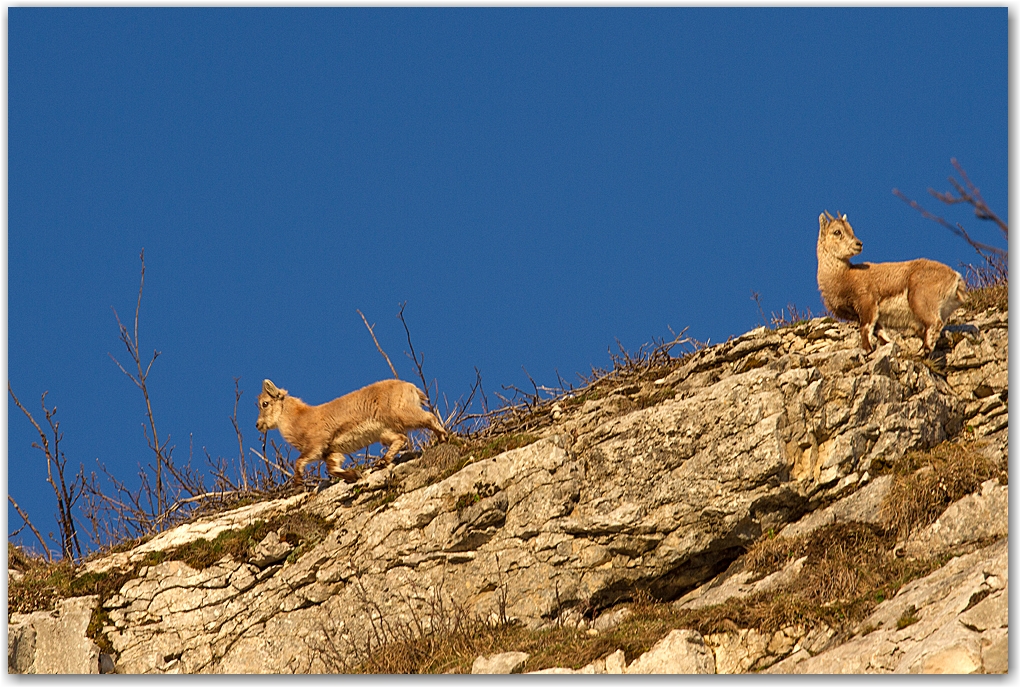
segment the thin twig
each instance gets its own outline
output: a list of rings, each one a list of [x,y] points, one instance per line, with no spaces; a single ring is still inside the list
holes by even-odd
[[[73,517],[73,507],[83,493],[85,483],[83,469],[74,477],[69,487],[65,476],[66,458],[60,448],[62,434],[59,430],[59,422],[54,420],[57,407],[47,408],[45,404],[46,392],[41,395],[41,406],[53,436],[52,448],[46,434],[28,410],[22,405],[8,382],[9,393],[17,406],[29,420],[39,435],[41,443],[32,442],[32,447],[41,450],[45,456],[47,468],[47,481],[53,490],[57,503],[59,528],[61,539],[61,553],[67,560],[82,555],[79,539]]]
[[[928,211],[916,201],[910,199],[897,189],[893,189],[893,194],[907,203],[916,210],[926,219],[936,222],[962,238],[983,256],[985,251],[1000,256],[1006,256],[1008,251],[974,240],[960,223],[952,224],[943,218]],[[959,202],[963,199],[958,199],[952,202]],[[944,202],[951,202],[939,197]],[[938,197],[937,191],[932,193]]]
[[[31,522],[28,516],[19,506],[12,496],[9,493],[8,499],[25,523],[34,534],[42,546],[48,562],[52,562],[52,554],[38,531]]]
[[[404,317],[404,310],[407,303],[405,300],[401,305],[397,316],[403,325],[410,350],[410,353],[404,352],[414,363],[426,397],[426,403],[431,411],[436,412],[429,390],[429,384],[426,380],[423,370],[424,354],[419,358],[414,348],[408,326]]]
[[[163,475],[163,468],[167,460],[163,453],[164,445],[160,446],[150,399],[146,385],[146,378],[153,364],[160,354],[159,350],[154,352],[152,358],[143,372],[140,352],[138,334],[140,307],[144,285],[145,265],[143,248],[140,253],[141,273],[134,323],[133,338],[129,335],[128,330],[119,319],[117,312],[113,309],[118,324],[121,340],[125,345],[138,370],[137,376],[130,373],[110,354],[110,356],[121,370],[125,374],[136,384],[142,392],[152,433],[152,439],[146,438],[149,445],[156,455],[156,510],[159,514],[165,511],[167,500],[164,492]]]
[[[975,215],[978,219],[994,221],[998,226],[1004,237],[1008,241],[1008,225],[988,207],[976,185],[972,182],[956,158],[952,158],[951,163],[960,174],[966,185],[966,191],[961,184],[951,177],[948,179],[960,195],[959,199],[954,197],[950,192],[940,193],[929,188],[929,193],[940,200],[948,204],[964,202],[971,204],[974,208]]]
[[[241,430],[237,421],[237,409],[240,398],[243,393],[239,388],[239,377],[234,377],[235,393],[235,399],[231,421],[234,428],[239,448],[239,467],[241,475],[241,483],[242,489],[247,490],[248,486],[245,457],[243,446],[243,439]]]
[[[274,463],[265,458],[265,456],[257,451],[253,448],[249,446],[249,450],[253,453],[269,466],[281,472],[289,478],[293,477],[293,473],[287,470],[281,466]]]
[[[385,352],[379,343],[374,333],[374,324],[370,326],[360,309],[355,309],[361,317],[373,340],[377,348],[377,349],[384,358],[390,368],[395,379],[399,379],[399,376],[389,357]]]
[[[155,524],[159,524],[170,516],[174,512],[185,505],[203,500],[208,498],[229,496],[240,493],[245,493],[249,490],[246,489],[242,490],[227,491],[211,492],[205,492],[176,502],[164,513],[157,518]]]

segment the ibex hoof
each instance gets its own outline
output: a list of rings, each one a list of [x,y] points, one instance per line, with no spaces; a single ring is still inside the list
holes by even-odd
[[[361,474],[356,469],[347,469],[339,472],[332,476],[336,478],[341,479],[348,484],[356,482],[361,478]]]

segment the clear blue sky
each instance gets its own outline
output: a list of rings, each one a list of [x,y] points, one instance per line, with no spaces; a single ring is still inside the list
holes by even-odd
[[[814,248],[820,211],[845,212],[864,243],[863,261],[931,257],[956,267],[975,256],[961,240],[923,218],[891,193],[895,187],[994,243],[995,229],[927,197],[929,186],[944,191],[956,156],[1000,216],[1007,217],[1007,9],[690,9],[474,9],[468,8],[162,9],[8,8],[8,374],[14,390],[40,421],[39,394],[57,406],[68,463],[94,470],[97,458],[128,482],[150,457],[142,432],[143,398],[107,355],[127,361],[111,307],[130,323],[137,296],[141,248],[147,265],[140,329],[142,354],[161,351],[148,379],[159,430],[170,435],[178,457],[236,456],[231,419],[234,376],[244,392],[238,414],[247,444],[257,444],[255,397],[264,377],[317,404],[390,375],[355,309],[366,314],[403,379],[415,379],[397,312],[402,301],[416,348],[450,401],[467,392],[479,367],[487,392],[528,384],[523,368],[544,385],[607,365],[617,338],[629,349],[686,327],[699,340],[721,341],[762,324],[750,292],[759,291],[767,314],[792,303],[819,312]],[[8,487],[41,529],[56,531],[53,500],[32,426],[8,400]],[[22,523],[10,509],[8,532]]]

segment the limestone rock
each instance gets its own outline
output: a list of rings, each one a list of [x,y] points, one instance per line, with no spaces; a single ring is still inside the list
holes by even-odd
[[[65,599],[57,602],[54,611],[39,611],[28,614],[12,613],[8,625],[9,644],[8,663],[10,673],[63,674],[98,674],[100,666],[98,647],[85,634],[98,599],[95,595]]]
[[[624,652],[621,650],[617,650],[606,657],[604,661],[605,667],[605,672],[608,674],[624,674],[626,667],[626,661]]]
[[[793,655],[771,667],[766,673],[952,673],[1001,672],[1006,667],[1000,646],[1008,625],[1008,541],[1003,539],[984,548],[952,560],[944,567],[903,587],[896,596],[880,604],[849,641],[815,655]],[[909,610],[919,619],[909,625],[899,622]]]
[[[990,480],[982,484],[981,491],[967,496],[954,503],[931,525],[910,538],[904,546],[904,553],[911,556],[930,555],[949,550],[958,545],[1006,536],[1008,532],[1008,487],[995,480]]]
[[[285,559],[293,549],[291,545],[284,541],[280,540],[279,535],[275,532],[270,532],[256,548],[251,563],[259,568],[264,568]]]
[[[471,674],[510,674],[519,673],[530,655],[524,652],[506,652],[488,656],[480,656],[472,663]]]
[[[802,557],[791,561],[780,570],[759,579],[753,572],[742,570],[728,570],[715,578],[678,599],[675,603],[679,609],[693,610],[723,603],[731,599],[742,598],[755,594],[781,588],[798,575],[806,559]]]
[[[628,617],[632,615],[631,609],[626,607],[616,608],[603,613],[592,623],[591,629],[597,632],[604,632],[610,630],[618,625]]]
[[[803,627],[788,627],[769,634],[753,629],[743,629],[733,633],[722,633],[706,637],[706,642],[713,650],[716,663],[716,672],[720,674],[738,674],[762,670],[788,655],[805,640],[805,632]]]
[[[602,632],[617,621],[609,610],[591,624],[590,609],[611,609],[641,592],[694,607],[780,586],[797,573],[793,566],[760,581],[730,565],[766,531],[793,537],[833,522],[872,522],[890,479],[871,477],[912,450],[929,448],[968,426],[987,441],[987,450],[1004,461],[1008,439],[1008,315],[991,312],[975,321],[976,330],[951,333],[942,372],[893,343],[865,356],[855,327],[818,318],[775,330],[762,328],[684,357],[657,380],[636,378],[601,396],[558,399],[557,410],[540,416],[532,444],[483,459],[450,448],[369,473],[363,481],[251,505],[174,528],[133,549],[87,562],[87,570],[132,569],[154,551],[169,549],[299,508],[330,522],[333,529],[319,541],[293,549],[273,533],[258,545],[253,564],[225,558],[201,572],[174,560],[147,567],[103,603],[119,673],[241,673],[342,672],[390,627],[429,627],[431,609],[458,607],[473,615],[538,628],[561,624]],[[864,672],[961,667],[966,660],[983,670],[1003,667],[1004,626],[984,602],[1005,593],[1008,570],[972,580],[950,562],[943,571],[947,591],[925,597],[911,585],[876,609],[875,630],[850,638],[846,665]],[[822,630],[802,636],[788,627],[779,635],[745,636],[743,646],[674,632],[660,651],[685,656],[684,671],[721,669],[832,670],[821,658],[841,650],[841,638]],[[999,525],[966,533],[964,523],[999,507],[1007,490],[991,485],[917,538],[916,547],[966,540],[973,547],[1005,530]],[[925,627],[941,644],[906,665],[902,659]],[[919,608],[920,620],[897,635],[896,622],[906,607],[901,597]],[[623,671],[621,653],[582,668],[587,673]],[[972,594],[986,590],[967,615],[973,629],[959,620]],[[934,636],[951,619],[962,634]],[[639,670],[653,661],[640,657],[628,670]]]
[[[779,532],[779,536],[789,538],[807,535],[816,530],[828,525],[851,522],[874,523],[879,521],[880,507],[892,484],[892,475],[885,475],[870,482],[855,492],[837,501],[826,508],[812,512],[797,522],[786,527]]]
[[[624,672],[628,674],[712,674],[716,672],[715,659],[711,650],[707,648],[701,634],[692,630],[674,630],[656,644],[652,648],[629,665]]]

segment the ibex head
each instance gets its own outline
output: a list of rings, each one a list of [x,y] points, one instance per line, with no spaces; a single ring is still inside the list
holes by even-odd
[[[269,379],[264,379],[262,392],[257,398],[257,406],[259,410],[259,415],[256,422],[256,427],[259,432],[266,432],[276,427],[283,409],[283,402],[287,394],[286,390],[277,388]]]
[[[818,247],[819,253],[825,253],[840,260],[845,261],[861,253],[863,244],[856,236],[845,214],[834,217],[826,211],[819,216],[819,226]]]

